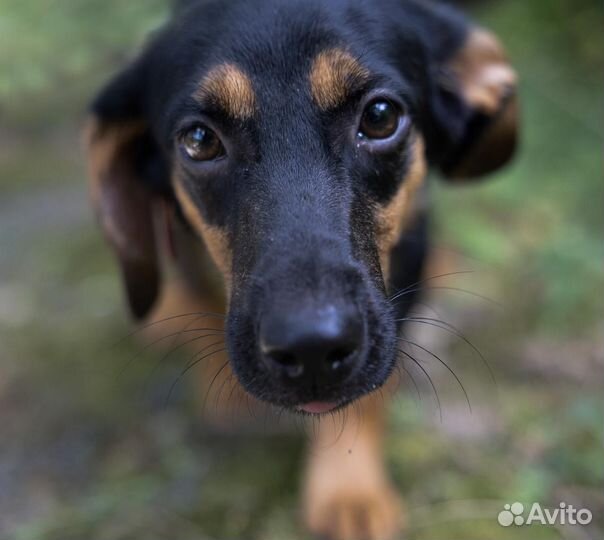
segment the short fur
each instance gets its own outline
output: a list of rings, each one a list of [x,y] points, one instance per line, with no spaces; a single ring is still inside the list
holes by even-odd
[[[452,9],[424,0],[188,0],[138,57],[103,90],[93,104],[88,140],[95,207],[122,267],[132,312],[139,320],[151,315],[163,285],[157,225],[160,207],[167,208],[189,240],[187,250],[208,250],[225,284],[228,306],[226,328],[230,367],[244,390],[258,399],[293,410],[303,402],[336,402],[341,408],[358,399],[365,418],[361,426],[343,428],[341,440],[323,458],[314,454],[309,462],[305,492],[306,522],[313,531],[337,538],[385,538],[399,528],[398,500],[389,486],[379,456],[383,405],[372,393],[387,382],[396,362],[398,322],[411,307],[415,294],[406,295],[394,308],[386,295],[404,288],[412,290],[421,277],[427,249],[426,208],[416,204],[428,168],[440,170],[445,178],[478,178],[504,165],[514,152],[517,128],[516,79],[497,40]],[[345,376],[324,381],[305,379],[295,384],[273,377],[262,361],[257,328],[266,313],[286,317],[293,312],[311,312],[323,306],[353,306],[361,322],[357,363]],[[407,127],[395,140],[373,144],[357,137],[360,115],[370,98],[384,94],[399,104]],[[212,162],[192,162],[182,150],[181,133],[200,121],[214,130],[224,145],[226,157]],[[206,269],[198,274],[176,253],[184,285],[201,298],[215,282]],[[316,440],[323,441],[329,429],[324,423]],[[352,458],[346,450],[353,443],[360,451]]]

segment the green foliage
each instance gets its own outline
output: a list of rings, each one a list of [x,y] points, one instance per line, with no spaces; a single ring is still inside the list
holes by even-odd
[[[523,297],[516,292],[523,289],[534,291],[531,302],[538,305],[534,330],[569,335],[581,332],[589,334],[601,318],[604,302],[594,291],[602,290],[604,285],[604,244],[602,240],[604,221],[601,209],[604,192],[601,155],[602,116],[600,73],[604,60],[604,38],[594,25],[600,16],[601,6],[595,2],[531,1],[486,2],[479,15],[483,21],[500,34],[519,73],[522,105],[522,140],[519,155],[510,168],[482,186],[460,191],[456,188],[441,189],[434,195],[439,207],[439,229],[444,241],[460,249],[470,257],[491,264],[501,265],[501,288],[497,297],[506,298],[506,309],[524,312]]]
[[[31,2],[19,0],[0,0],[0,102],[5,105],[3,113],[21,123],[29,118],[35,127],[41,119],[53,121],[74,113],[74,105],[82,105],[82,97],[99,84],[110,66],[114,66],[134,52],[136,46],[140,46],[149,31],[159,26],[166,17],[168,6],[166,0],[146,0],[142,2],[127,2],[116,0],[39,0]]]

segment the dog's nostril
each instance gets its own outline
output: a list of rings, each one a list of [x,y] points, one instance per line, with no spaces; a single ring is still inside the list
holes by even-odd
[[[304,371],[304,366],[299,361],[294,354],[277,350],[273,351],[265,351],[265,357],[272,363],[279,366],[289,378],[296,378],[301,376]]]
[[[270,314],[261,321],[260,332],[261,355],[266,365],[277,375],[284,375],[291,379],[307,375],[325,380],[345,377],[362,358],[359,352],[362,348],[364,337],[363,325],[360,313],[352,306],[346,306],[336,309],[333,305],[322,309],[293,311]]]
[[[336,371],[343,367],[346,362],[350,359],[356,351],[356,347],[349,345],[351,346],[339,347],[333,350],[327,354],[326,359],[327,366],[333,370]]]

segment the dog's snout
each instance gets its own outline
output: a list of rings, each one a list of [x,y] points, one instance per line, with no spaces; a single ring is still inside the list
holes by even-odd
[[[336,307],[332,305],[318,310],[291,310],[286,313],[271,313],[262,319],[260,330],[260,347],[263,360],[273,374],[291,379],[297,379],[303,376],[314,380],[327,382],[343,378],[351,372],[360,359],[360,353],[363,343],[363,326],[360,314],[353,306]]]

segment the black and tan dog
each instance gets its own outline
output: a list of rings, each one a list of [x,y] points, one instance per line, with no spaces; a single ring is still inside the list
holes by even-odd
[[[134,63],[117,76],[96,99],[88,139],[93,199],[105,233],[119,259],[132,312],[137,319],[187,311],[183,304],[195,302],[194,312],[224,312],[229,369],[246,395],[297,412],[320,415],[354,404],[357,419],[337,428],[331,421],[319,422],[305,480],[305,520],[312,531],[336,538],[388,538],[400,527],[400,505],[383,469],[381,446],[384,401],[373,392],[386,384],[396,362],[398,324],[414,301],[411,293],[394,307],[387,296],[406,287],[411,292],[420,278],[426,250],[425,211],[417,203],[429,167],[438,169],[446,179],[480,178],[506,163],[514,151],[516,136],[515,77],[496,38],[450,9],[424,0],[202,0],[185,2]],[[181,304],[165,288],[166,259],[173,259],[180,285]],[[223,277],[224,292],[217,291],[216,273]],[[206,249],[214,266],[201,262]]]

